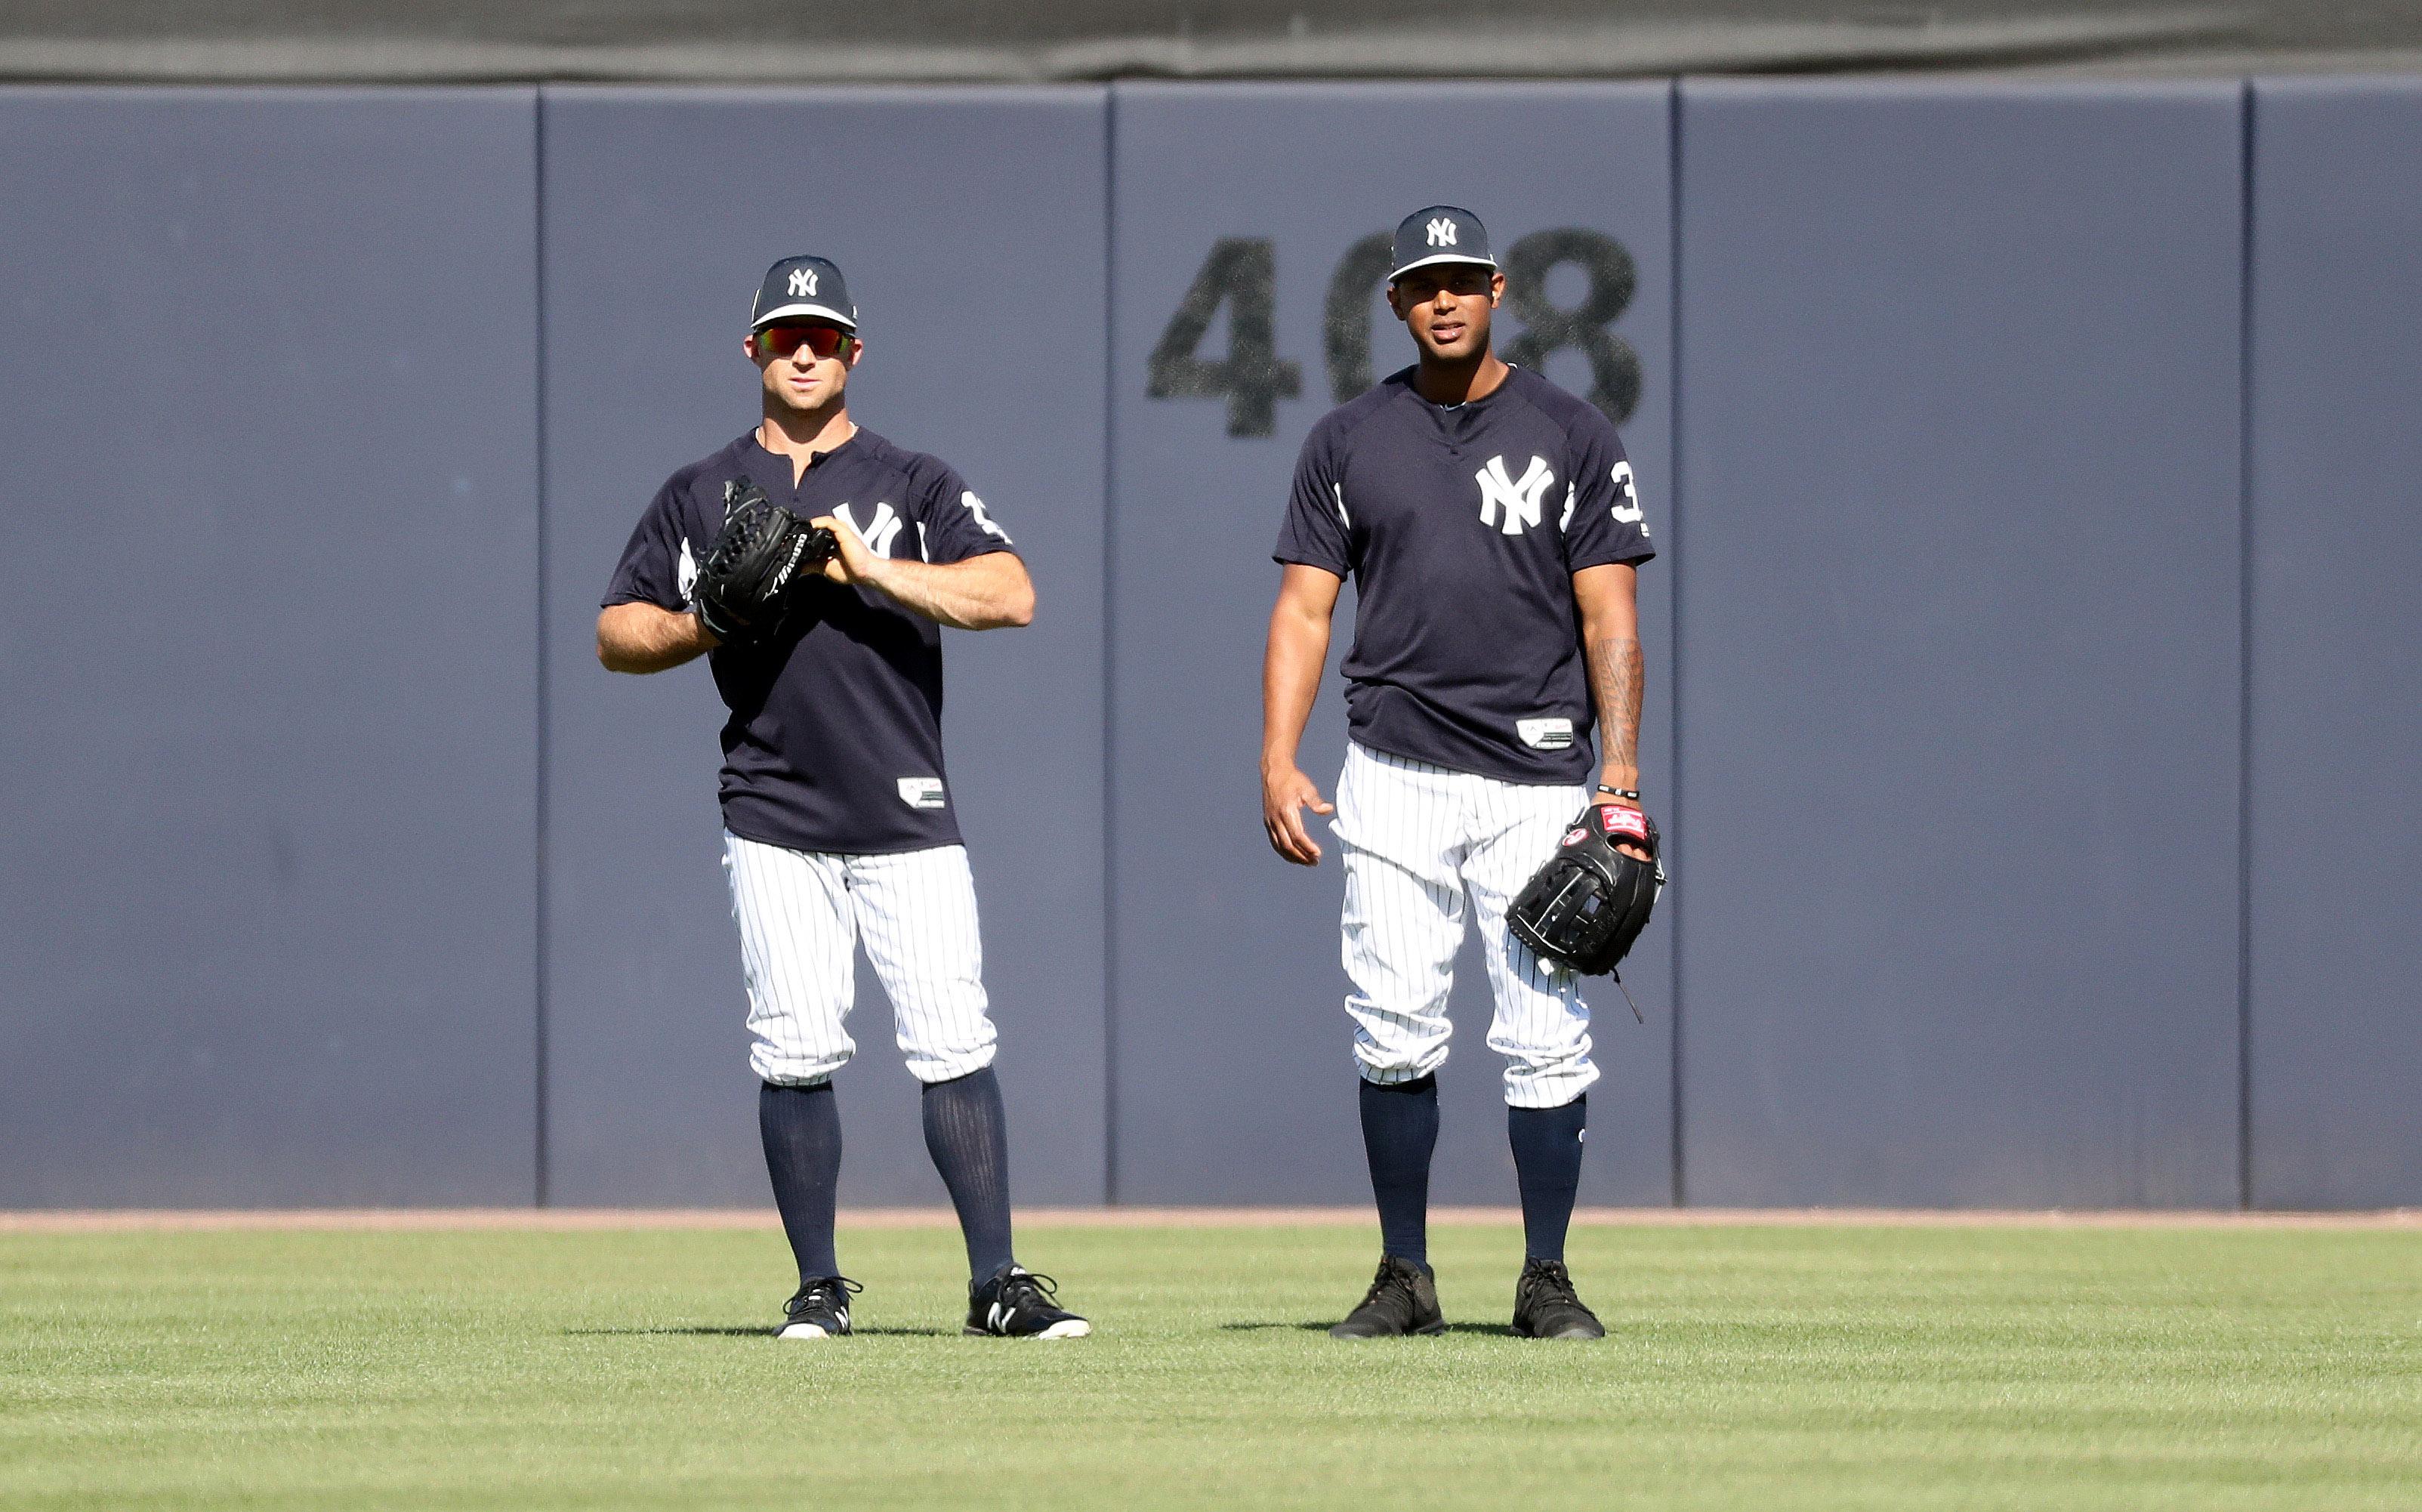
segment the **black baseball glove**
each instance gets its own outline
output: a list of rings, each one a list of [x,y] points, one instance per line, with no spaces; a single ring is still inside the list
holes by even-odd
[[[1655,824],[1641,810],[1612,803],[1596,803],[1584,809],[1566,832],[1560,846],[1526,886],[1506,913],[1507,929],[1541,957],[1586,975],[1612,974],[1646,925],[1665,881]],[[1652,858],[1644,862],[1615,849],[1624,843],[1644,851]]]
[[[700,566],[691,593],[691,607],[711,633],[727,645],[745,645],[769,638],[780,630],[794,585],[819,573],[837,548],[829,528],[811,528],[785,508],[773,503],[756,484],[734,480],[725,484],[726,513],[723,528]]]

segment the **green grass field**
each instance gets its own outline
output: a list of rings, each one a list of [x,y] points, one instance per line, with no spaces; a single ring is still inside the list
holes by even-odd
[[[845,1232],[844,1266],[867,1284],[854,1340],[785,1346],[763,1332],[787,1290],[778,1235],[733,1231],[0,1234],[0,1506],[16,1507],[1682,1507],[2409,1508],[2422,1506],[2422,1233],[2400,1231],[1702,1226],[1577,1229],[1573,1269],[1613,1332],[1602,1345],[1530,1343],[1503,1333],[1520,1241],[1511,1227],[1445,1227],[1433,1241],[1452,1331],[1445,1338],[1341,1346],[1317,1331],[1356,1299],[1375,1254],[1367,1227],[1127,1229],[1028,1226],[1020,1251],[1098,1324],[1093,1340],[1050,1344],[960,1338],[960,1252],[947,1229]]]

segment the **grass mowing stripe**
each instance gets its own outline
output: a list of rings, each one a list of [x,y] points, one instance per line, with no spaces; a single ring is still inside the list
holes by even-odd
[[[1425,1507],[2403,1507],[2422,1504],[2422,1235],[2369,1231],[1656,1227],[1576,1230],[1574,1273],[1614,1333],[1604,1345],[1540,1345],[1503,1334],[1520,1247],[1514,1228],[1441,1228],[1433,1242],[1452,1332],[1439,1339],[1341,1346],[1321,1334],[1368,1280],[1373,1240],[1363,1226],[1133,1230],[1030,1226],[1020,1251],[1101,1327],[1095,1339],[1056,1344],[960,1338],[961,1251],[947,1229],[844,1233],[843,1267],[868,1284],[853,1340],[781,1346],[764,1335],[788,1288],[778,1236],[741,1231],[0,1235],[0,1507],[743,1507],[807,1498],[843,1506],[1336,1508],[1415,1494]]]

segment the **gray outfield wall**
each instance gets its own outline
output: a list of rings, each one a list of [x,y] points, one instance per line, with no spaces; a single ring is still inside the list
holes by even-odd
[[[1281,866],[1254,825],[1257,652],[1276,570],[1266,557],[1297,444],[1334,399],[1404,361],[1364,240],[1431,197],[1470,202],[1520,260],[1507,339],[1621,419],[1664,556],[1643,577],[1653,669],[1645,764],[1676,881],[1631,973],[1648,1025],[1600,990],[1593,1202],[2365,1206],[2422,1201],[2422,1016],[2413,1012],[2422,828],[2378,801],[2420,742],[2422,84],[1967,82],[903,90],[0,91],[0,1205],[762,1202],[737,967],[716,858],[714,698],[702,669],[621,680],[592,661],[593,604],[622,538],[662,476],[749,423],[742,308],[766,260],[809,246],[843,261],[869,320],[860,417],[963,468],[1029,554],[1044,606],[1031,631],[951,638],[950,751],[980,885],[1024,1201],[1360,1202],[1335,932],[1338,873]],[[880,994],[865,984],[845,1098],[850,1203],[938,1203]],[[1447,1202],[1511,1199],[1484,1000],[1463,972],[1437,1189]],[[1332,685],[1307,741],[1307,767],[1330,781],[1345,738]]]

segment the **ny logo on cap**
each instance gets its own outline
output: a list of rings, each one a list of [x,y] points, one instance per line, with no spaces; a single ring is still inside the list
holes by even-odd
[[[817,279],[813,270],[802,267],[794,269],[789,276],[788,291],[791,296],[811,296],[815,294]]]
[[[1427,238],[1429,245],[1456,245],[1457,225],[1450,218],[1441,217],[1430,220],[1427,224]]]

